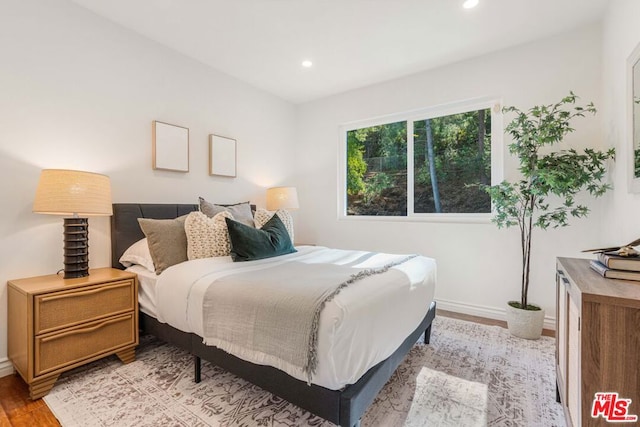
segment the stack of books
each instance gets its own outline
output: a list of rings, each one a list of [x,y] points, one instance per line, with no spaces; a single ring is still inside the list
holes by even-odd
[[[623,257],[614,252],[603,252],[598,254],[598,259],[590,261],[590,267],[602,276],[606,278],[640,281],[640,256]]]

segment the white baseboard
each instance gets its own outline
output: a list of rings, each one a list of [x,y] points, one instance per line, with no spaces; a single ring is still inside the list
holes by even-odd
[[[443,310],[492,319],[506,321],[506,308],[499,309],[499,308],[463,303],[452,301],[437,299],[437,307]],[[545,314],[544,329],[555,330],[556,318]]]
[[[0,378],[3,377],[10,375],[14,373],[14,369],[12,363],[6,358],[2,358],[4,359],[0,359]]]

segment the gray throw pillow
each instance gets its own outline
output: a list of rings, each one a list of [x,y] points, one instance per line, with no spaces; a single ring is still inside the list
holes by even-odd
[[[182,262],[187,261],[187,240],[184,227],[186,215],[173,219],[157,219],[137,218],[140,226],[148,241],[149,250],[155,267],[156,274],[159,274],[167,268],[171,266]]]
[[[199,196],[200,207],[200,211],[212,219],[217,214],[225,211],[230,213],[236,221],[251,227],[255,227],[252,210],[249,202],[245,202],[231,205],[220,205],[209,202],[203,198]]]

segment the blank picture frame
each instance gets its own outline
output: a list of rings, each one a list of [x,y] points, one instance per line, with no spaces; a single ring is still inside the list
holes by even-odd
[[[183,172],[189,172],[189,128],[158,121],[153,121],[152,132],[152,147],[153,169]]]
[[[211,134],[209,136],[209,175],[214,176],[236,177],[236,140],[232,138]]]

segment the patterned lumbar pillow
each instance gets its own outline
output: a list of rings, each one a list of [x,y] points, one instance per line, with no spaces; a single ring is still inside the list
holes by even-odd
[[[292,242],[294,242],[294,232],[293,219],[291,214],[288,210],[280,209],[274,212],[262,208],[258,208],[255,213],[254,220],[256,228],[261,228],[276,214],[280,219],[284,225],[289,235]]]
[[[210,218],[201,212],[191,212],[187,217],[185,223],[185,231],[187,239],[187,256],[189,260],[203,258],[225,256],[230,255],[231,250],[231,246],[225,218],[234,219],[231,213],[223,211]]]

